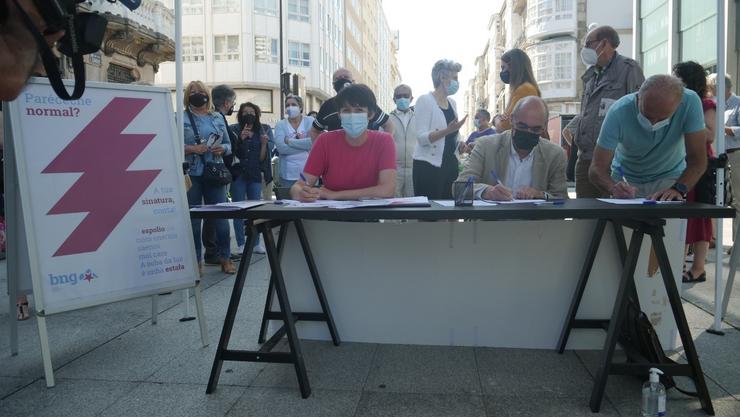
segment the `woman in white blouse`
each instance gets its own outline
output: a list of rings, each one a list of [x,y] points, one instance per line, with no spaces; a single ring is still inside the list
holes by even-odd
[[[275,144],[279,154],[279,175],[280,187],[291,187],[300,177],[312,146],[312,142],[309,131],[314,119],[308,116],[303,116],[303,100],[297,95],[288,95],[285,100],[286,112],[286,118],[278,122],[275,127]]]
[[[417,98],[415,109],[417,136],[417,145],[414,152],[413,160],[413,183],[414,191],[417,196],[426,196],[432,199],[452,199],[451,192],[452,184],[458,176],[458,161],[455,154],[459,129],[465,123],[467,116],[459,121],[455,102],[450,96],[455,94],[459,90],[458,75],[461,69],[461,64],[445,59],[436,62],[432,70],[432,76],[434,91]]]

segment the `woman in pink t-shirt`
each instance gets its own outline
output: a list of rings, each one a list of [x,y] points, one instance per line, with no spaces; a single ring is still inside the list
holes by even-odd
[[[336,97],[342,129],[323,133],[315,140],[304,169],[303,179],[296,182],[291,188],[292,199],[309,202],[319,199],[342,200],[354,200],[366,198],[388,198],[394,196],[396,177],[395,148],[392,136],[388,133],[368,130],[368,124],[377,108],[376,100],[373,93],[366,85],[354,84],[343,88]],[[318,178],[322,178],[322,187],[316,187]]]

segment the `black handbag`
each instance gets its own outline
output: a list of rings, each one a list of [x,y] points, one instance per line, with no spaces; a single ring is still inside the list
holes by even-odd
[[[706,170],[695,186],[695,201],[708,204],[716,204],[717,189],[716,185],[717,175],[717,169],[727,167],[727,157],[725,153],[716,158],[709,156]],[[727,196],[727,192],[725,192],[725,196]]]
[[[232,181],[232,174],[221,157],[220,162],[216,161],[206,161],[204,156],[200,155],[204,162],[204,170],[202,176],[204,182],[212,185],[221,186],[230,184]],[[187,111],[194,133],[196,142],[198,144],[202,144],[202,140],[195,124],[194,120],[190,111]]]

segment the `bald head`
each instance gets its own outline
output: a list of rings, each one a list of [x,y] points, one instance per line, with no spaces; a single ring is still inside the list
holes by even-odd
[[[512,119],[514,123],[523,123],[530,127],[530,128],[539,127],[545,128],[549,118],[549,110],[544,100],[536,96],[528,96],[519,100],[512,111]]]
[[[333,74],[333,81],[336,81],[342,79],[350,81],[353,81],[353,77],[352,72],[345,68],[338,68]]]
[[[676,77],[668,75],[654,75],[645,80],[640,89],[638,95],[639,110],[650,122],[654,124],[660,121],[670,118],[682,101],[684,92],[684,86],[682,81]]]

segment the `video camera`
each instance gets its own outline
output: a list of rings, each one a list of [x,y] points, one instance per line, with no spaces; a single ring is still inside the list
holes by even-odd
[[[104,37],[107,24],[107,19],[98,13],[78,12],[78,4],[86,0],[32,0],[47,25],[46,33],[52,33],[64,30],[65,34],[57,44],[58,51],[72,59],[75,76],[75,85],[72,95],[68,93],[61,80],[60,72],[55,58],[44,38],[25,11],[19,4],[17,0],[13,0],[19,10],[24,24],[34,37],[38,46],[41,57],[52,87],[58,96],[64,100],[75,100],[80,98],[84,92],[85,86],[85,67],[82,57],[87,54],[93,53],[99,50]],[[134,10],[140,6],[142,0],[118,0],[121,4],[129,9]],[[117,0],[105,0],[114,4]]]

